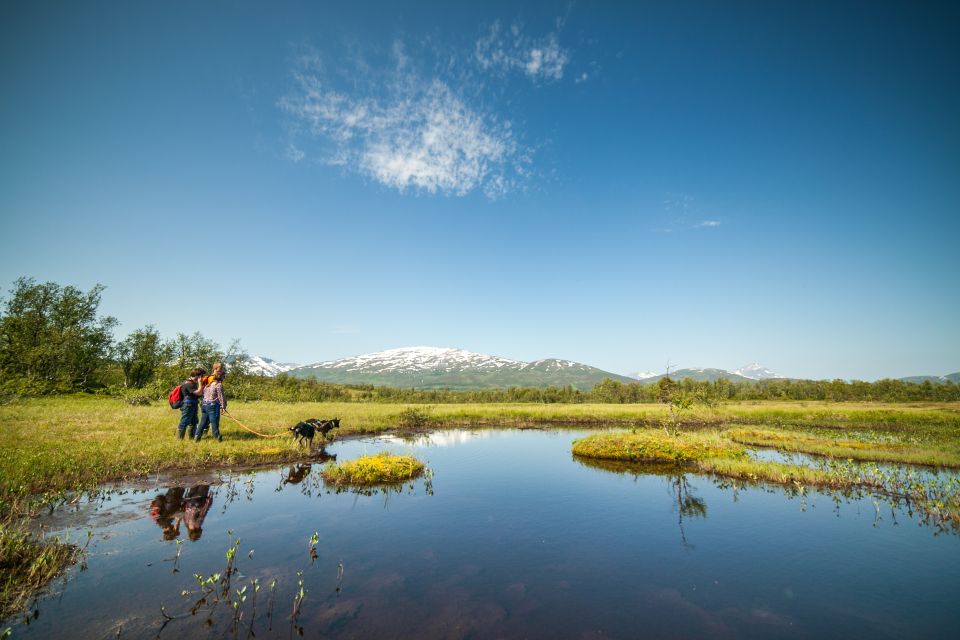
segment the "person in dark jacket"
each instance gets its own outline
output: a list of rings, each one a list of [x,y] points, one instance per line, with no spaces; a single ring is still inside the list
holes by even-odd
[[[202,394],[202,378],[207,373],[204,369],[197,367],[190,372],[190,377],[182,383],[181,388],[182,399],[181,416],[178,426],[177,435],[179,439],[183,439],[188,427],[190,439],[195,437],[199,418],[198,413],[199,399]]]

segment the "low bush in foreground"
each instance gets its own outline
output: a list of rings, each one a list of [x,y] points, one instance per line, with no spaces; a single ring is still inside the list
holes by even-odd
[[[363,457],[341,464],[328,465],[322,472],[324,480],[337,486],[354,485],[369,485],[399,483],[415,478],[422,474],[425,468],[423,463],[411,456],[401,456],[384,452],[379,454]]]
[[[684,463],[710,458],[739,458],[747,455],[742,446],[724,438],[718,432],[684,432],[672,435],[656,430],[643,430],[630,432],[615,432],[596,434],[574,441],[572,450],[575,455],[592,458],[638,462],[661,462]]]

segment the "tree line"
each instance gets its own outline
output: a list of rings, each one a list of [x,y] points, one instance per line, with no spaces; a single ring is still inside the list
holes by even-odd
[[[190,369],[198,365],[210,370],[217,360],[230,364],[229,388],[231,397],[242,400],[271,400],[289,402],[486,403],[652,403],[673,401],[680,396],[711,402],[735,400],[807,400],[907,402],[921,401],[960,402],[960,386],[949,381],[945,384],[913,383],[892,379],[873,382],[833,380],[829,381],[775,379],[753,382],[674,380],[665,377],[653,383],[623,383],[608,378],[587,391],[568,387],[520,387],[475,390],[419,389],[334,384],[282,374],[272,378],[248,373],[247,357],[238,340],[224,347],[197,332],[164,339],[153,325],[137,329],[121,340],[113,339],[118,319],[98,314],[104,286],[98,284],[86,293],[74,287],[20,277],[3,302],[0,318],[0,394],[5,398],[81,392],[160,399],[187,376]]]

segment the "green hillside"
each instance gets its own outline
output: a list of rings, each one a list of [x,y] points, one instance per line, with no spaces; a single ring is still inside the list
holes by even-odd
[[[566,367],[557,366],[556,361],[546,360],[532,363],[520,369],[451,371],[435,370],[404,372],[351,371],[333,368],[318,368],[304,367],[290,371],[289,375],[304,378],[313,378],[322,382],[428,389],[486,389],[514,387],[561,387],[570,386],[586,391],[605,379],[610,378],[623,383],[636,382],[630,378],[584,365],[578,365]]]

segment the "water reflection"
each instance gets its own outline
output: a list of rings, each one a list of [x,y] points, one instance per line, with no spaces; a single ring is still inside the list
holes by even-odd
[[[493,430],[444,430],[425,433],[415,432],[383,435],[376,438],[376,440],[389,443],[393,442],[406,444],[418,447],[447,447],[466,443],[473,440],[489,438],[497,432]]]
[[[629,475],[637,479],[643,476],[657,476],[663,479],[673,502],[673,508],[677,514],[677,524],[682,546],[692,549],[696,547],[688,541],[684,524],[684,519],[695,518],[705,519],[707,515],[707,505],[704,499],[698,496],[696,487],[690,483],[687,473],[681,468],[674,464],[628,462],[572,456],[573,460],[583,466],[617,474]]]
[[[150,503],[150,514],[156,524],[161,528],[163,540],[171,541],[180,537],[181,533],[180,529],[181,523],[185,526],[188,538],[192,541],[200,540],[203,532],[203,523],[212,505],[215,492],[211,493],[210,484],[195,484],[188,489],[180,486],[169,487],[164,494],[157,495]]]
[[[860,483],[843,487],[809,487],[799,483],[783,485],[759,480],[754,481],[705,475],[717,488],[730,491],[735,502],[740,492],[751,489],[780,494],[790,500],[800,499],[800,511],[806,511],[812,492],[825,496],[832,501],[834,511],[839,515],[841,504],[870,500],[874,514],[873,526],[878,527],[888,517],[893,526],[899,525],[898,514],[917,521],[919,525],[932,528],[935,534],[960,534],[960,511],[957,506],[960,493],[960,477],[954,469],[939,469],[911,466],[819,458],[803,454],[775,452],[777,456],[764,455],[757,458],[792,464],[801,464],[836,473],[840,477],[858,479]],[[674,504],[680,515],[679,527],[686,546],[686,538],[683,528],[683,517],[706,517],[706,505],[693,496],[686,479],[689,472],[673,464],[604,460],[573,456],[573,460],[581,465],[613,473],[631,475],[636,479],[642,476],[662,476],[670,478],[674,494]]]
[[[312,464],[300,464],[290,467],[285,476],[281,481],[281,489],[287,485],[298,485],[309,475],[312,469]]]
[[[158,495],[151,501],[151,515],[157,525],[161,528],[164,540],[169,541],[179,537],[180,533],[179,527],[182,516],[182,504],[185,491],[184,487],[171,487],[163,494]]]
[[[734,482],[667,465],[651,466],[570,458],[570,442],[584,433],[558,430],[545,432],[496,431],[462,432],[454,438],[405,446],[439,475],[438,493],[432,496],[432,475],[371,498],[356,489],[344,495],[323,483],[318,460],[247,472],[140,492],[103,492],[95,503],[109,518],[86,520],[80,527],[99,526],[87,571],[72,573],[64,591],[39,603],[45,613],[28,628],[17,626],[16,637],[60,637],[65,627],[77,638],[130,637],[272,637],[545,637],[570,638],[605,637],[676,637],[946,637],[956,623],[954,595],[960,587],[960,537],[929,535],[929,530],[907,525],[909,504],[877,511],[872,493],[843,493]],[[401,448],[396,439],[369,439],[331,444],[341,459]],[[197,544],[185,544],[188,505],[204,536]],[[137,517],[121,517],[125,508]]]

